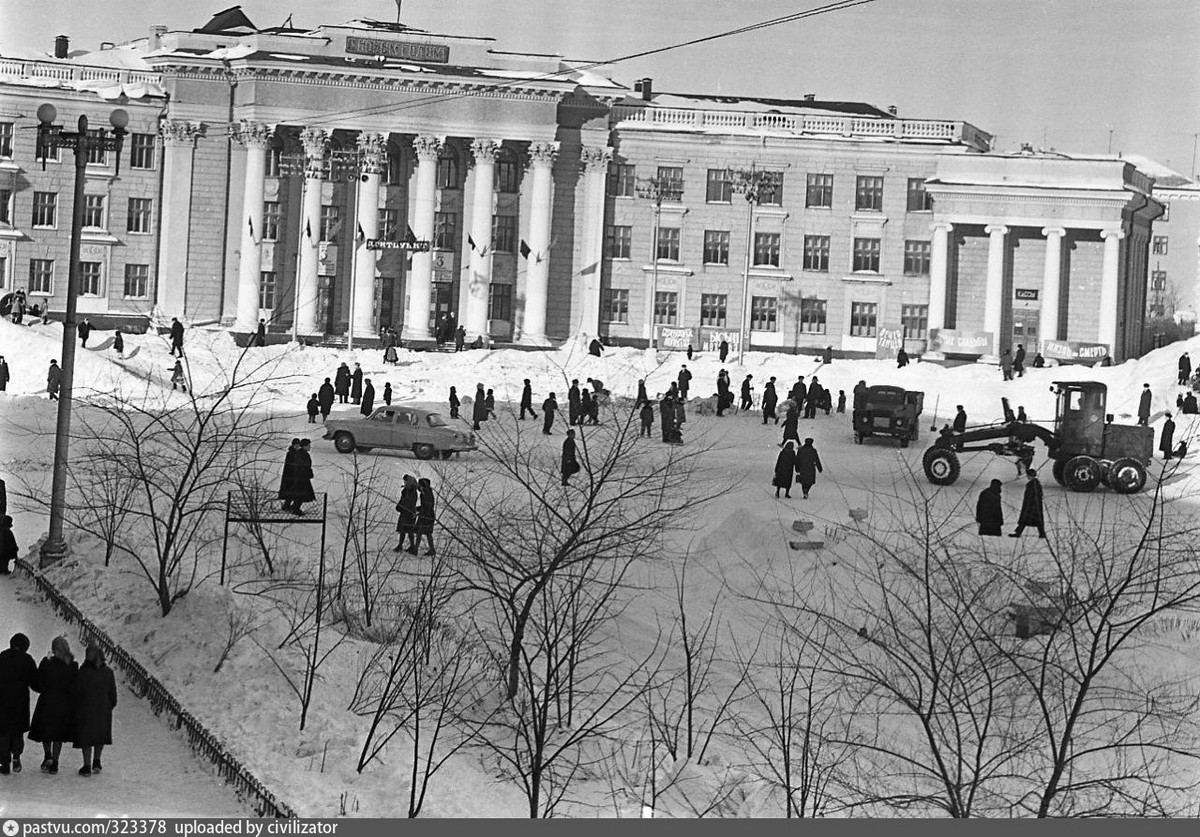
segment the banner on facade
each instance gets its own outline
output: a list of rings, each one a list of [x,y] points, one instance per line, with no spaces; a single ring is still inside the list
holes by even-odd
[[[741,335],[740,331],[723,328],[701,326],[700,331],[700,350],[708,353],[717,354],[722,340],[728,342],[730,354],[739,352]]]
[[[994,353],[994,335],[990,332],[982,331],[951,329],[929,329],[928,351],[979,356]]]
[[[1105,344],[1081,341],[1045,340],[1042,347],[1042,354],[1045,359],[1052,359],[1067,363],[1092,363],[1102,360],[1109,355],[1109,345]]]
[[[877,329],[876,359],[895,359],[903,343],[903,331],[899,329],[893,329],[881,327]]]
[[[676,351],[686,351],[689,345],[695,347],[698,341],[695,328],[658,325],[658,333],[657,348],[661,350]]]

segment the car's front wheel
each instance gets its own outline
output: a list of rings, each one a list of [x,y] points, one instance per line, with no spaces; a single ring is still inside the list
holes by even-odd
[[[432,459],[436,455],[436,450],[433,445],[425,443],[427,444],[418,444],[414,446],[414,453],[417,459],[424,460]]]
[[[355,449],[355,442],[353,436],[347,432],[339,432],[335,434],[333,441],[335,449],[339,452],[345,454],[352,453]]]
[[[441,452],[441,458],[444,460],[449,460],[454,452],[446,449]]]

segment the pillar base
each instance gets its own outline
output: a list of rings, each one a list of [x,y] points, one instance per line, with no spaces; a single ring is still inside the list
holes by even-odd
[[[42,544],[39,551],[39,566],[43,568],[59,563],[67,557],[70,553],[70,549],[65,539],[53,539],[47,538]]]
[[[995,365],[999,365],[1000,361],[999,355],[991,354],[986,354],[978,357],[975,363]]]
[[[920,360],[925,361],[943,361],[947,358],[943,352],[933,351],[925,351],[920,356]]]
[[[434,337],[432,332],[428,326],[418,327],[413,327],[405,325],[402,329],[400,337],[401,341],[433,341]]]
[[[522,345],[550,348],[552,345],[551,341],[543,334],[523,334],[515,342]]]

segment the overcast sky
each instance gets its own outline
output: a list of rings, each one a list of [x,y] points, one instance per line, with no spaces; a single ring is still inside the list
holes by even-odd
[[[820,98],[864,101],[881,106],[896,105],[903,116],[965,120],[996,135],[1001,151],[1029,142],[1066,151],[1107,152],[1141,153],[1185,173],[1193,166],[1195,138],[1200,129],[1200,0],[875,0],[862,6],[615,65],[614,74],[621,82],[652,75],[657,90],[793,97],[812,92]],[[494,37],[502,50],[560,53],[571,58],[605,60],[727,30],[824,4],[824,0],[686,0],[403,0],[403,23],[433,31]],[[0,13],[0,46],[38,46],[50,51],[55,34],[69,34],[73,48],[95,48],[104,40],[120,42],[141,36],[150,24],[162,23],[175,30],[199,27],[230,0],[180,0],[4,0]],[[241,7],[258,26],[280,25],[290,13],[296,26],[305,27],[363,17],[396,20],[395,0],[244,0]]]

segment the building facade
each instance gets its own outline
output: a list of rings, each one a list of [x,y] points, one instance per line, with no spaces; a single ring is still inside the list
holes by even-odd
[[[53,100],[65,123],[81,111],[98,121],[117,103],[132,115],[120,176],[100,161],[89,167],[89,209],[80,310],[118,317],[177,317],[251,332],[260,318],[305,338],[372,337],[388,326],[414,341],[430,340],[435,323],[450,315],[473,336],[544,346],[579,333],[645,346],[666,330],[694,329],[695,340],[738,339],[745,321],[751,349],[875,353],[884,342],[918,353],[994,357],[1006,347],[1049,340],[1106,343],[1117,360],[1137,351],[1153,222],[1158,210],[1149,179],[1126,162],[994,154],[988,134],[964,122],[907,118],[861,103],[662,94],[646,79],[629,89],[595,68],[551,56],[503,52],[490,39],[444,36],[371,20],[302,29],[257,29],[235,8],[190,33],[152,27],[149,37],[97,53],[0,59],[0,172],[7,215],[0,223],[5,291],[23,287],[58,311],[64,304],[70,164],[48,163],[44,173],[32,152],[37,102]]]

